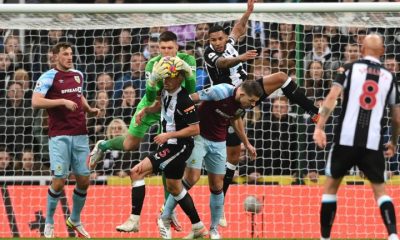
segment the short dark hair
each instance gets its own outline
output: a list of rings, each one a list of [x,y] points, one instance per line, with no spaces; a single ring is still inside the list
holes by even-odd
[[[223,26],[219,25],[212,25],[214,26],[210,27],[208,34],[209,34],[221,31],[225,33],[225,28],[224,30]]]
[[[177,39],[178,39],[176,34],[170,31],[164,31],[166,32],[162,32],[159,37],[159,42],[162,42],[175,41],[176,43]]]
[[[52,50],[53,54],[58,54],[62,48],[64,49],[71,48],[72,50],[72,45],[70,43],[66,42],[60,42],[58,43],[54,46],[53,46]]]
[[[263,96],[264,94],[264,90],[262,86],[257,81],[249,80],[245,80],[240,86],[241,88],[246,94],[250,96],[254,96],[259,98]]]

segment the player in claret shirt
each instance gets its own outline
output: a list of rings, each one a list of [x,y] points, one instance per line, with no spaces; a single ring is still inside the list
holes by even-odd
[[[73,69],[73,57],[71,44],[62,42],[54,46],[53,53],[56,60],[56,67],[46,72],[38,79],[32,98],[32,107],[47,109],[49,118],[49,144],[51,172],[53,177],[51,185],[48,191],[47,199],[46,222],[44,232],[46,238],[54,238],[54,215],[58,201],[69,173],[69,169],[71,168],[77,183],[73,192],[73,207],[71,216],[66,220],[66,225],[77,233],[79,237],[90,238],[90,236],[83,227],[80,221],[80,215],[86,200],[87,190],[89,186],[89,178],[90,172],[86,162],[87,157],[89,153],[89,142],[87,133],[85,112],[95,114],[99,114],[100,110],[96,108],[91,108],[82,94],[83,74],[79,71]]]

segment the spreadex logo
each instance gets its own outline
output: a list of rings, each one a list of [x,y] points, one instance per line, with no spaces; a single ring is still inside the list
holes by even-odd
[[[61,93],[64,94],[69,93],[73,93],[77,92],[81,93],[82,87],[75,87],[77,88],[72,88],[61,90]]]

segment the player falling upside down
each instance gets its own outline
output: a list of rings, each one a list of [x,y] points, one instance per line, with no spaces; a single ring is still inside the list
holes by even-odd
[[[102,140],[97,143],[90,155],[90,164],[92,169],[103,157],[105,152],[109,150],[134,151],[138,148],[146,132],[148,132],[149,128],[160,120],[160,112],[147,114],[142,120],[140,124],[135,122],[135,117],[143,108],[151,105],[156,98],[157,92],[163,89],[163,79],[169,70],[159,64],[162,57],[168,56],[173,57],[177,56],[184,61],[175,62],[178,71],[185,70],[184,80],[182,84],[189,93],[193,93],[195,90],[196,79],[195,70],[195,58],[185,53],[178,52],[177,36],[173,32],[167,31],[161,34],[159,40],[160,55],[151,59],[146,65],[146,93],[138,104],[137,109],[131,121],[127,135],[114,138],[110,140]],[[138,197],[143,195],[139,194],[135,194],[136,189],[132,180],[132,187],[131,191],[132,199],[132,207],[130,217],[122,224],[116,227],[117,231],[128,232],[139,232],[139,221],[140,209],[132,208],[144,200]],[[182,228],[174,214],[171,223],[176,230],[181,232]],[[144,182],[135,181],[136,185],[140,184],[144,186]],[[166,189],[165,199],[168,195]]]
[[[371,182],[371,186],[389,236],[388,240],[398,240],[396,225],[395,209],[392,200],[387,194],[385,188],[385,157],[391,158],[396,151],[400,129],[400,97],[395,75],[383,67],[379,59],[384,52],[383,41],[381,37],[371,33],[364,40],[361,50],[363,58],[345,66],[340,69],[328,95],[325,100],[321,109],[321,116],[314,132],[314,142],[323,149],[326,145],[326,135],[324,131],[325,124],[335,106],[336,100],[343,91],[343,107],[335,134],[334,139],[325,170],[327,177],[325,184],[320,213],[321,240],[329,240],[337,206],[337,192],[344,176],[353,166],[357,166]],[[392,134],[391,140],[385,146],[383,142],[382,129],[384,125],[383,117],[387,103],[391,104]]]
[[[54,221],[53,217],[57,206],[58,201],[64,187],[65,181],[69,174],[70,167],[76,179],[76,185],[72,195],[73,203],[72,213],[66,222],[67,227],[73,229],[81,237],[90,238],[90,236],[83,227],[80,221],[80,214],[85,204],[87,192],[89,185],[89,178],[90,172],[86,163],[86,159],[89,153],[89,143],[86,125],[85,112],[99,114],[100,110],[96,108],[91,108],[82,94],[83,74],[79,71],[73,69],[72,54],[72,46],[68,43],[59,43],[53,47],[53,53],[56,59],[56,67],[42,74],[38,80],[32,98],[32,107],[47,109],[49,117],[49,141],[50,161],[51,171],[53,176],[51,185],[48,191],[47,200],[46,220],[44,234],[46,238],[54,238]]]
[[[252,81],[245,81],[237,87],[227,84],[219,84],[190,95],[193,101],[203,101],[200,105],[198,110],[200,122],[200,135],[195,137],[195,146],[192,153],[187,162],[184,177],[182,182],[186,189],[188,190],[199,180],[203,161],[207,171],[210,190],[210,210],[211,216],[210,239],[220,239],[221,237],[218,231],[218,225],[223,212],[224,199],[223,188],[223,181],[225,173],[227,126],[232,125],[235,131],[251,155],[253,159],[256,157],[256,151],[247,138],[241,116],[246,109],[254,107],[264,92],[258,82]],[[172,211],[176,205],[176,199],[169,196],[166,203],[161,218],[166,221],[171,217]],[[196,238],[197,234],[196,229],[192,229],[191,234],[186,238]],[[158,227],[162,230],[162,225]]]
[[[237,51],[234,47],[239,37],[246,34],[246,28],[249,17],[253,10],[255,0],[248,0],[247,5],[247,10],[241,18],[234,26],[229,36],[225,32],[222,26],[216,25],[210,28],[209,33],[209,40],[210,44],[205,50],[204,57],[212,85],[223,83],[231,84],[238,87],[247,77],[247,73],[244,69],[242,63],[257,57],[257,50],[250,50],[243,54],[239,55]],[[280,88],[284,94],[290,101],[299,105],[304,109],[312,116],[312,120],[316,122],[318,118],[318,108],[314,106],[314,103],[305,96],[303,92],[292,79],[282,72],[274,73],[257,80],[264,89],[264,95],[261,100],[265,99],[269,95]],[[232,129],[229,129],[229,134],[227,140],[227,157],[226,172],[224,180],[224,196],[226,194],[240,159],[240,146],[241,142]],[[220,222],[222,227],[228,225],[224,214]]]
[[[162,132],[154,138],[155,142],[160,145],[156,153],[147,157],[134,167],[131,172],[131,178],[133,182],[133,186],[137,188],[134,194],[140,194],[144,197],[145,191],[144,186],[135,182],[141,183],[146,175],[163,171],[166,178],[166,185],[171,197],[176,200],[183,210],[189,217],[193,227],[199,234],[199,238],[209,234],[200,219],[194,205],[192,198],[182,184],[182,179],[186,162],[192,151],[194,144],[193,136],[198,135],[200,131],[199,126],[199,121],[193,101],[189,97],[188,92],[181,85],[185,72],[183,71],[175,72],[170,70],[167,77],[163,78],[164,86],[161,95],[161,100],[157,101],[151,106],[143,108],[136,116],[136,121],[139,125],[148,114],[161,112]],[[171,218],[158,220],[158,224],[165,226],[160,233],[163,238],[170,239],[171,237],[170,224]],[[165,58],[160,61],[162,65],[166,62],[174,63],[174,59]],[[141,209],[143,204],[143,200],[139,203],[141,204],[133,207]]]

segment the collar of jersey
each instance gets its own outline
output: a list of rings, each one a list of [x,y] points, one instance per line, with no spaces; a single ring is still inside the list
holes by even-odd
[[[179,87],[177,90],[171,93],[170,94],[167,90],[166,92],[168,96],[175,96],[181,91],[182,87]]]
[[[364,59],[369,60],[380,64],[381,63],[380,60],[372,56],[368,56],[370,55],[366,56],[362,59]]]

